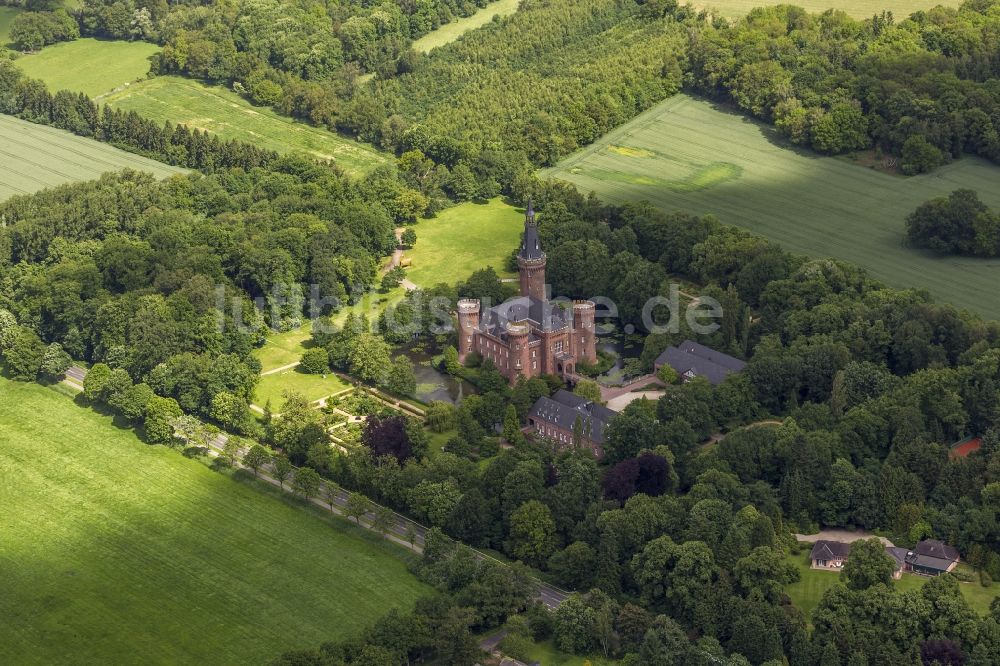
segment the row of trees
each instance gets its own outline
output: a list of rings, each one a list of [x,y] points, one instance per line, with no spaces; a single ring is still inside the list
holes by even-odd
[[[62,90],[52,95],[42,81],[28,78],[12,61],[0,60],[0,112],[73,132],[78,135],[98,139],[169,164],[209,171],[222,168],[239,167],[247,170],[265,166],[278,157],[276,153],[250,144],[232,140],[223,141],[207,132],[167,123],[162,126],[131,111],[121,111],[107,106],[101,107],[84,94]]]
[[[759,118],[772,123],[792,141],[825,153],[842,153],[874,146],[901,157],[900,168],[907,174],[926,172],[966,151],[1000,161],[1000,137],[997,116],[1000,100],[992,82],[1000,73],[994,54],[998,49],[995,1],[966,2],[957,10],[941,7],[916,13],[897,23],[890,11],[861,22],[838,10],[815,15],[793,5],[756,9],[732,24],[723,22],[692,32],[688,53],[691,81],[697,91],[729,101]]]

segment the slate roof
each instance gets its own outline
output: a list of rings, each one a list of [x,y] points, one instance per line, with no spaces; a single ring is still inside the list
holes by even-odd
[[[669,365],[682,376],[687,373],[706,378],[713,386],[720,383],[731,374],[739,372],[746,366],[745,362],[690,340],[687,340],[675,347],[668,347],[655,361],[656,366]]]
[[[912,565],[941,571],[947,571],[951,565],[960,559],[958,550],[938,540],[927,539],[918,543],[915,549],[907,554],[906,562]]]
[[[594,402],[565,390],[560,390],[550,398],[544,396],[538,399],[532,408],[529,416],[535,419],[568,430],[572,430],[578,416],[581,417],[585,429],[589,422],[590,426],[589,440],[596,444],[601,444],[603,440],[603,430],[606,425],[617,413],[603,405]]]
[[[897,570],[902,568],[909,551],[905,548],[892,546],[892,547],[887,546],[885,549],[887,554],[893,558],[895,562]]]
[[[487,310],[482,321],[483,330],[496,337],[506,339],[506,324],[526,321],[530,323],[536,328],[546,331],[559,330],[568,326],[568,313],[562,308],[553,307],[550,303],[533,297],[521,296],[506,301]]]
[[[850,544],[835,541],[817,540],[810,552],[810,560],[843,560],[848,557],[850,549]]]
[[[540,248],[537,225],[535,222],[535,215],[532,204],[529,200],[526,212],[524,234],[520,250],[517,256],[529,260],[540,259],[545,256],[544,252]]]

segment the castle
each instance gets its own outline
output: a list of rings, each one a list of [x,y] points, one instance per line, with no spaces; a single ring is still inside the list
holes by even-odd
[[[526,212],[523,240],[517,257],[520,279],[520,296],[488,309],[482,314],[479,299],[463,299],[458,302],[459,341],[458,346],[459,360],[463,362],[473,352],[492,362],[512,384],[520,374],[528,378],[546,374],[554,374],[568,379],[575,375],[577,362],[596,363],[595,304],[590,301],[576,301],[571,304],[553,304],[549,302],[545,280],[546,255],[540,248],[534,210],[530,202]]]

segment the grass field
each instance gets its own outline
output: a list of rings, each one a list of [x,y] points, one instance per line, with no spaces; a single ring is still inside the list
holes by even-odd
[[[22,10],[12,7],[0,6],[0,47],[7,46],[9,41],[10,25],[16,16]]]
[[[254,403],[263,408],[269,399],[274,413],[280,413],[285,400],[284,395],[285,391],[293,391],[301,394],[311,402],[331,395],[351,386],[336,375],[331,373],[324,375],[307,374],[296,369],[290,369],[261,377],[256,388]]]
[[[105,143],[74,135],[66,131],[27,122],[10,116],[0,115],[0,201],[19,194],[26,194],[64,183],[91,180],[108,171],[116,171],[126,168],[149,172],[160,179],[184,171],[116,148]]]
[[[388,161],[388,157],[371,147],[340,136],[334,133],[281,116],[266,107],[255,107],[233,92],[221,86],[208,86],[196,81],[172,76],[165,76],[146,80],[104,98],[104,102],[121,109],[132,110],[159,122],[169,121],[208,131],[226,139],[237,139],[284,153],[297,151],[332,160],[349,173],[360,174]]]
[[[496,16],[504,16],[514,13],[519,7],[521,0],[495,0],[479,10],[473,15],[453,21],[444,25],[413,42],[411,47],[418,51],[428,52],[434,48],[442,46],[455,40],[467,32],[483,26],[491,21]]]
[[[552,641],[548,640],[541,643],[536,643],[528,655],[532,661],[547,666],[599,666],[610,666],[620,662],[593,655],[585,657],[563,653],[557,649]]]
[[[804,8],[813,13],[820,13],[830,9],[842,10],[854,18],[864,19],[886,10],[891,11],[898,22],[918,10],[927,10],[939,5],[950,7],[958,7],[962,0],[791,0],[787,3],[780,0],[695,0],[692,4],[699,8],[708,8],[725,17],[738,17],[746,14],[755,7],[783,4],[790,4]]]
[[[465,279],[475,271],[490,265],[501,275],[506,275],[506,259],[518,244],[523,226],[523,210],[509,205],[498,198],[484,204],[466,203],[445,210],[432,219],[422,220],[414,227],[418,238],[415,246],[404,254],[413,262],[407,270],[407,278],[419,286],[428,287],[444,282],[451,284]]]
[[[403,551],[317,508],[313,510],[251,481],[241,482],[167,448],[145,445],[130,431],[50,388],[0,379],[0,464],[2,511],[0,515],[0,568],[5,574],[0,603],[0,664],[103,663],[267,664],[283,650],[308,647],[354,634],[392,607],[410,607],[427,589],[406,570]]]
[[[28,76],[43,80],[52,91],[67,90],[84,93],[91,97],[96,98],[126,84],[145,78],[150,69],[150,57],[159,52],[159,47],[148,42],[100,41],[89,37],[77,40],[50,45],[38,52],[20,57],[16,63]]]
[[[541,174],[563,179],[615,203],[645,199],[668,211],[684,209],[696,213],[714,213],[723,222],[739,225],[780,242],[789,251],[820,257],[835,257],[855,263],[892,286],[925,288],[941,300],[1000,319],[1000,290],[996,290],[1000,261],[937,256],[904,247],[905,217],[924,201],[959,188],[973,188],[988,205],[1000,209],[1000,167],[970,156],[924,175],[906,178],[866,168],[845,158],[826,157],[788,147],[770,127],[688,95],[676,95],[601,138],[598,142],[574,154]]]
[[[817,606],[826,590],[839,582],[839,573],[835,572],[811,569],[807,552],[788,556],[788,560],[799,569],[801,576],[800,581],[786,586],[785,590],[795,606],[802,610],[808,620],[813,610]],[[961,583],[960,589],[972,608],[979,614],[986,614],[994,597],[1000,594],[1000,584],[986,589],[977,583]],[[930,579],[921,576],[905,574],[894,584],[899,589],[905,591],[919,589]]]

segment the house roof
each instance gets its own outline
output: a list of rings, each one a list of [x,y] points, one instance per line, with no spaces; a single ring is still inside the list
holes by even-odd
[[[938,540],[930,539],[925,539],[917,544],[914,550],[918,556],[929,557],[954,562],[960,559],[959,552],[954,548]]]
[[[896,570],[901,569],[909,551],[905,548],[892,546],[887,546],[885,549],[887,554],[891,556],[894,560],[896,565]]]
[[[596,444],[603,444],[603,430],[605,426],[616,414],[613,410],[564,390],[559,390],[551,398],[543,396],[536,401],[530,413],[530,417],[561,428],[572,430],[578,416],[581,418],[585,431],[589,423],[589,440]]]
[[[567,312],[563,308],[555,307],[550,303],[531,296],[522,296],[507,300],[503,303],[490,308],[484,314],[482,324],[485,331],[495,337],[506,339],[506,323],[528,322],[535,328],[545,331],[552,331],[559,330],[568,326]]]
[[[655,361],[656,366],[669,365],[681,375],[687,373],[707,379],[713,385],[719,384],[729,375],[740,371],[746,366],[745,362],[690,340],[687,340],[675,347],[668,347]]]
[[[850,550],[850,544],[836,541],[817,540],[810,552],[810,559],[815,560],[846,559]]]

